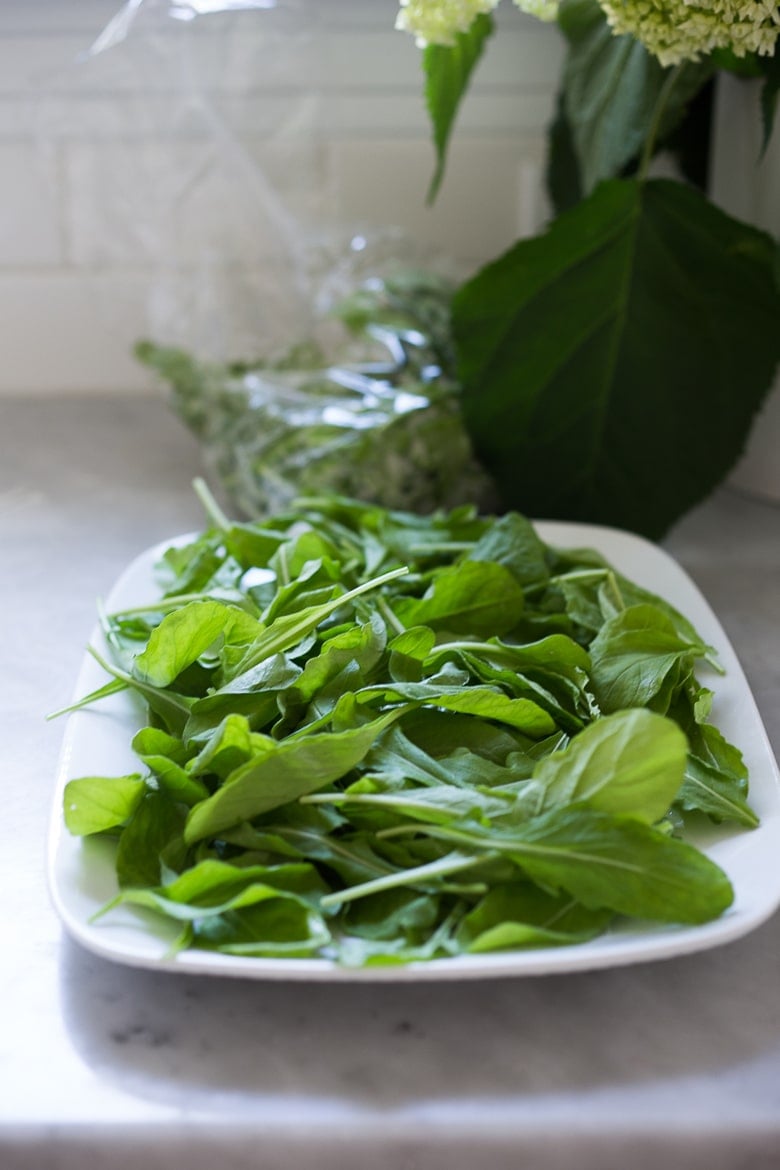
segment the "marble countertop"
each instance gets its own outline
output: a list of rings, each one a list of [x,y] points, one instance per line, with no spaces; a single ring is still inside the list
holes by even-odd
[[[392,985],[267,984],[129,969],[93,956],[65,938],[48,898],[45,879],[47,826],[64,725],[43,715],[68,700],[94,619],[95,603],[134,555],[157,541],[201,525],[201,512],[189,485],[201,468],[197,447],[159,400],[121,397],[0,400],[0,612],[3,616],[2,727],[3,832],[0,935],[0,1168],[7,1170],[77,1170],[103,1164],[115,1170],[244,1170],[471,1170],[656,1168],[760,1168],[780,1165],[780,915],[737,942],[706,953],[610,971],[458,984]],[[780,752],[780,507],[723,489],[677,525],[665,543],[706,594],[742,660],[776,755]]]

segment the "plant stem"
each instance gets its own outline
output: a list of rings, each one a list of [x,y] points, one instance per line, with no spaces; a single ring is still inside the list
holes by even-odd
[[[198,476],[193,482],[193,488],[208,518],[216,528],[226,531],[230,528],[231,524],[229,520],[217,503],[204,480]]]
[[[637,174],[637,178],[641,182],[646,179],[654,151],[662,119],[671,94],[684,68],[684,62],[675,67],[668,73],[658,97],[653,114],[651,123],[641,156]]]

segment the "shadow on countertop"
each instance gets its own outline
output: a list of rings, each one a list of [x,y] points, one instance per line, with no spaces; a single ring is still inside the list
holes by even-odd
[[[489,1099],[520,1103],[573,1094],[625,1091],[663,1081],[668,1087],[695,1078],[730,1078],[749,1095],[749,1064],[774,1056],[780,1068],[780,916],[738,942],[690,956],[613,970],[510,979],[415,984],[323,983],[279,983],[164,973],[122,967],[93,956],[68,940],[62,945],[61,1006],[74,1045],[87,1065],[128,1093],[175,1107],[240,1112],[259,1097],[347,1100],[356,1108],[392,1110],[423,1101],[477,1104]]]

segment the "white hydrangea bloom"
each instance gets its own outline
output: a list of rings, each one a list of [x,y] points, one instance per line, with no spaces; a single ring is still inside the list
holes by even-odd
[[[401,7],[396,22],[396,28],[412,33],[420,47],[430,44],[450,46],[454,44],[456,35],[468,30],[478,15],[491,12],[500,0],[401,0]]]
[[[780,30],[780,7],[777,0],[598,0],[614,33],[632,35],[657,57],[663,66],[675,65],[685,60],[696,60],[718,48],[731,48],[738,57],[754,52],[760,55],[773,55]],[[402,0],[396,27],[412,33],[421,47],[427,44],[453,45],[457,34],[468,30],[477,16],[495,9],[500,0]],[[558,10],[558,0],[514,0],[518,8],[542,20],[555,20]]]
[[[529,14],[543,21],[553,21],[557,18],[559,5],[557,0],[515,0],[515,5],[524,12]]]
[[[663,66],[675,65],[685,60],[696,60],[717,48],[731,48],[738,57],[753,52],[763,55],[773,55],[780,28],[780,11],[776,0],[657,0],[598,0],[614,33],[632,35],[657,57]]]

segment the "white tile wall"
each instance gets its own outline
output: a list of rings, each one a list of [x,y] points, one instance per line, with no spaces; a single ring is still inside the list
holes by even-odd
[[[536,230],[546,215],[542,178],[545,139],[562,49],[556,30],[518,14],[508,2],[460,117],[445,185],[433,210],[423,202],[433,162],[417,50],[410,38],[393,30],[396,0],[282,0],[277,9],[187,21],[169,18],[173,0],[144,0],[125,40],[94,56],[86,51],[119,10],[119,0],[0,0],[0,393],[146,389],[151,383],[129,354],[136,338],[153,332],[208,350],[240,356],[290,330],[309,293],[299,280],[309,238],[321,230],[372,232],[395,226],[416,242],[470,268],[496,255],[518,236]]]

